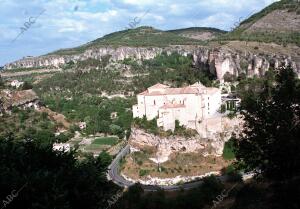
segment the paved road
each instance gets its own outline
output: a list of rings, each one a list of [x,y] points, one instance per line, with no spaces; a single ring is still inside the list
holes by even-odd
[[[125,179],[121,176],[119,174],[119,162],[121,158],[126,156],[130,151],[130,146],[126,145],[119,153],[112,162],[110,166],[107,168],[109,169],[108,173],[109,179],[113,181],[116,184],[122,187],[129,187],[135,184],[134,182],[129,181]],[[204,182],[201,180],[197,180],[199,181],[194,181],[192,182],[179,185],[166,186],[154,185],[142,185],[142,188],[146,191],[155,191],[163,189],[164,190],[168,191],[187,190],[198,187],[198,186],[202,184]],[[224,182],[228,179],[228,176],[219,176],[217,178]],[[252,178],[253,174],[247,174],[243,174],[243,178],[244,180],[245,176],[249,178],[249,175],[250,175]]]

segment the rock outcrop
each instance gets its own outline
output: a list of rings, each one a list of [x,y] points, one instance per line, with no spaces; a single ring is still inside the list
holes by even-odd
[[[205,148],[205,143],[201,139],[199,135],[195,136],[196,137],[187,138],[179,136],[161,137],[148,133],[140,129],[132,128],[130,140],[129,142],[131,146],[136,149],[142,148],[146,146],[156,148],[156,158],[150,158],[157,163],[161,163],[167,161],[172,153],[179,152],[186,153],[193,152],[197,152]]]
[[[243,120],[241,116],[238,116],[231,119],[227,117],[220,116],[219,120],[213,120],[209,121],[204,125],[206,128],[211,130],[217,127],[213,132],[203,134],[207,137],[203,137],[199,132],[203,132],[204,130],[198,130],[199,134],[192,137],[188,137],[173,135],[166,137],[161,137],[147,132],[141,129],[136,128],[132,126],[131,134],[129,142],[132,151],[136,150],[140,150],[146,147],[151,147],[155,149],[155,157],[149,159],[157,163],[166,162],[173,153],[200,153],[204,156],[210,155],[219,156],[223,155],[223,150],[225,142],[229,140],[233,133],[240,134],[242,130],[243,124]]]
[[[172,46],[163,48],[155,47],[104,47],[88,49],[81,54],[65,55],[50,55],[35,57],[25,58],[15,62],[5,65],[5,69],[22,68],[49,67],[53,68],[58,68],[71,61],[77,62],[91,58],[101,60],[104,56],[111,55],[110,61],[124,60],[126,58],[131,58],[139,60],[143,60],[152,59],[163,52],[170,54],[176,52],[184,56],[193,56],[194,65],[201,67],[208,68],[219,80],[223,80],[224,75],[227,73],[237,76],[243,74],[250,76],[258,75],[259,76],[263,76],[267,70],[271,67],[275,68],[282,64],[285,65],[289,65],[293,66],[299,76],[300,74],[300,59],[293,59],[288,56],[280,54],[255,54],[251,52],[242,52],[220,47],[216,48],[212,48],[201,46]]]
[[[39,105],[39,101],[38,97],[34,91],[32,90],[25,90],[15,91],[7,90],[4,90],[0,91],[0,112],[4,112],[9,111],[14,107],[33,107],[37,108]]]

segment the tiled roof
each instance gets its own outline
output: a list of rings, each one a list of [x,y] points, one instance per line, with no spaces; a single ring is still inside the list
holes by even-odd
[[[148,88],[149,89],[160,89],[169,88],[169,86],[159,83],[156,84]]]
[[[207,91],[207,94],[215,94],[215,93],[220,90],[216,88],[208,88],[204,86],[200,83],[196,83],[190,86],[185,87],[181,88],[171,88],[165,85],[159,83],[155,85],[151,87],[150,87],[145,91],[139,94],[140,95],[151,96],[168,95],[187,94],[192,94],[203,93],[203,91]],[[147,90],[150,89],[151,89],[151,91]]]

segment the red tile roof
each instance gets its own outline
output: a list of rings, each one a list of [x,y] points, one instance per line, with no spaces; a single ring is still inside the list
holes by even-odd
[[[149,89],[160,89],[169,88],[169,86],[159,83],[156,84],[148,88]]]
[[[151,96],[168,95],[187,94],[195,94],[202,93],[206,91],[207,91],[207,94],[213,94],[217,92],[219,90],[216,88],[208,88],[203,85],[200,83],[196,83],[190,86],[185,87],[181,88],[171,88],[168,86],[159,83],[155,85],[150,87],[145,91],[139,94],[140,95]],[[151,91],[147,90],[150,89],[151,89]]]

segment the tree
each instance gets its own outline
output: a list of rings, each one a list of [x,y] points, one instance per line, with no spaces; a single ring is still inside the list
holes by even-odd
[[[248,95],[242,103],[243,114],[245,122],[243,132],[235,141],[236,157],[241,165],[247,170],[255,170],[260,172],[265,177],[275,180],[289,179],[300,175],[300,122],[299,118],[300,114],[300,98],[299,81],[291,68],[282,68],[276,78],[276,83],[271,85],[268,81],[264,83],[262,93],[258,96]]]
[[[31,84],[28,82],[26,80],[22,86],[22,90],[28,90],[33,88],[32,84]]]
[[[3,87],[4,87],[4,82],[0,74],[0,88]]]
[[[223,77],[225,82],[232,82],[236,80],[235,76],[231,74],[228,72],[226,72]]]
[[[107,207],[107,200],[119,189],[114,185],[108,182],[106,178],[106,171],[111,159],[108,154],[102,153],[97,159],[91,156],[86,159],[79,161],[75,159],[75,151],[67,152],[63,152],[53,151],[51,146],[46,147],[42,147],[38,144],[30,141],[24,142],[16,142],[13,138],[6,139],[0,138],[0,197],[6,197],[13,192],[14,196],[18,190],[20,190],[15,198],[6,205],[9,208],[30,208],[35,209],[39,208],[50,209],[56,208],[67,209],[81,208],[90,209],[97,209]]]

